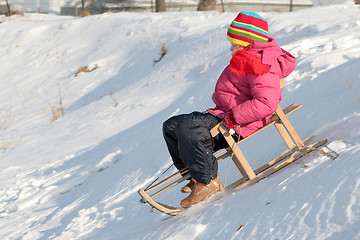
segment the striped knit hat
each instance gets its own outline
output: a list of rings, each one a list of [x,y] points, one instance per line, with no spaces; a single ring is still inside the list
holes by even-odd
[[[252,12],[240,12],[236,18],[232,22],[227,32],[227,39],[232,43],[240,45],[245,47],[249,45],[253,42],[268,42],[268,24],[266,20],[257,14]]]

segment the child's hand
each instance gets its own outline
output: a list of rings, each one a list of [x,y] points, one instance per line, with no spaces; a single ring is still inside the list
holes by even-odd
[[[229,131],[232,136],[235,132],[235,130],[239,130],[240,129],[240,125],[237,124],[235,119],[231,110],[229,112],[225,113],[223,121],[224,121],[224,125]]]

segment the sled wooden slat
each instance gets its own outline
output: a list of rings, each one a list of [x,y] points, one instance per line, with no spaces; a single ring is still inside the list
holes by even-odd
[[[284,80],[282,77],[280,80],[280,87],[281,89],[286,85]]]
[[[296,146],[291,138],[291,137],[288,133],[286,129],[282,123],[275,122],[275,126],[285,143],[288,147],[290,149],[294,148]]]
[[[167,178],[163,180],[155,185],[145,190],[147,192],[151,191],[171,181],[175,179],[181,175],[182,173],[183,175],[186,174],[188,172],[188,168],[186,168],[173,174]]]
[[[271,126],[279,121],[279,118],[275,113],[270,119],[268,124],[263,127],[259,129],[255,132],[247,137],[237,142],[238,143],[240,143],[251,137]],[[287,115],[291,114],[292,113],[302,107],[302,105],[294,103],[283,110],[284,114]],[[218,133],[219,135],[219,128],[221,124],[220,122],[219,124],[218,124],[212,128],[210,132],[211,132],[212,137],[215,137]],[[217,152],[217,154],[221,154],[226,151],[228,150],[226,149],[224,149]]]
[[[251,179],[255,177],[256,176],[254,172],[250,166],[248,162],[235,141],[226,128],[222,125],[220,125],[219,128],[220,131],[223,135],[225,139],[228,143],[230,147],[230,148],[234,154],[232,154],[232,159],[235,164],[243,176]]]
[[[171,188],[190,178],[190,174],[185,174],[187,175],[183,176],[179,179],[163,188],[155,193],[150,196],[153,197],[154,197]]]
[[[286,108],[284,112],[279,106],[274,115],[278,117],[272,117],[269,123],[255,132],[254,135],[263,130],[271,125],[275,124],[276,127],[289,149],[293,149],[295,147],[302,150],[305,146],[287,118],[286,116],[300,107],[300,105],[294,104]],[[238,169],[242,175],[246,179],[252,179],[256,177],[256,175],[237,144],[241,142],[252,136],[245,138],[238,142],[235,142],[234,138],[230,134],[228,130],[224,126],[222,121],[210,130],[213,137],[220,133],[221,133],[227,142],[231,153],[232,159]]]
[[[252,134],[247,137],[243,139],[238,142],[239,143],[253,136],[271,126],[280,119],[275,113],[270,119],[268,124],[259,129]],[[302,107],[302,105],[294,103],[293,104],[284,109],[283,112],[286,116],[292,113]],[[220,133],[219,130],[219,126],[222,124],[220,123],[219,123],[211,129],[211,136],[214,137]]]
[[[280,107],[281,106],[279,106],[276,111],[276,115],[280,118],[281,122],[289,133],[291,137],[295,143],[298,147],[300,149],[306,148],[305,147],[301,139],[293,127],[290,122],[287,118],[286,115]]]

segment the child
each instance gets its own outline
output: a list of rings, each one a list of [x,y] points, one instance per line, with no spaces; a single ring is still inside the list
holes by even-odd
[[[296,59],[289,53],[279,47],[274,39],[268,36],[268,22],[256,13],[248,12],[240,12],[228,28],[227,37],[231,44],[232,59],[219,78],[212,97],[215,107],[202,112],[195,112],[172,117],[163,123],[163,135],[174,164],[180,170],[188,166],[191,177],[190,182],[181,190],[191,194],[181,201],[181,206],[187,208],[201,201],[210,195],[222,190],[223,186],[219,180],[217,160],[212,153],[227,146],[225,140],[220,133],[215,138],[211,137],[210,130],[219,122],[224,121],[224,127],[236,133],[232,136],[245,138],[266,124],[276,110],[281,99],[280,79],[287,76],[294,70]]]

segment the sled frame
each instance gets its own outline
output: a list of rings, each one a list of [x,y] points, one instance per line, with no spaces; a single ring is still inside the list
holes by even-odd
[[[229,132],[221,122],[212,128],[210,132],[213,138],[221,133],[227,142],[229,147],[219,151],[214,154],[218,162],[228,157],[230,157],[242,175],[242,178],[225,187],[226,191],[230,192],[239,190],[258,182],[263,179],[296,161],[300,158],[321,147],[327,143],[327,139],[323,139],[310,146],[305,146],[312,140],[313,136],[303,142],[288,119],[287,116],[303,106],[295,103],[282,110],[279,106],[267,124],[249,136],[236,142]],[[284,153],[268,162],[254,171],[240,149],[239,144],[240,143],[264,130],[273,125],[274,125],[288,148]],[[185,209],[181,207],[175,207],[160,203],[154,200],[155,197],[164,192],[189,179],[190,175],[187,168],[177,172],[149,188],[144,190],[141,189],[137,192],[141,195],[143,203],[149,203],[154,208],[169,215],[177,215]],[[281,79],[280,84],[282,88],[286,83]],[[162,186],[162,188],[151,194],[149,194]]]

